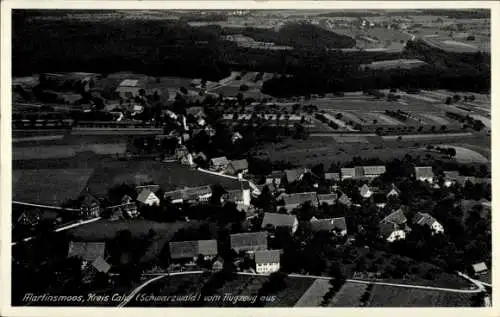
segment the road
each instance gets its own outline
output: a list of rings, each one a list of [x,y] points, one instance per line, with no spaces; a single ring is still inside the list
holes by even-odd
[[[77,227],[83,225],[93,222],[94,222],[101,219],[101,217],[98,217],[94,218],[86,220],[81,220],[77,222],[69,224],[64,225],[54,230],[53,232],[58,232],[67,230],[71,228]],[[35,236],[31,236],[21,240],[25,242],[36,238]],[[13,242],[12,241],[11,246],[13,246],[20,242]]]
[[[461,289],[445,288],[439,287],[408,284],[393,283],[352,279],[346,279],[346,282],[365,284],[369,284],[389,286],[406,288],[430,290],[457,293],[463,293],[467,294],[480,293],[485,291],[485,289],[481,282],[475,280],[460,272],[457,274],[468,280],[476,286],[476,288],[466,289]],[[204,271],[183,271],[185,272],[163,273],[157,273],[143,274],[146,275],[157,276],[148,280],[134,289],[117,307],[124,307],[145,287],[150,284],[165,277],[171,276],[193,274],[200,274]],[[318,279],[329,280],[333,277],[312,275],[292,274],[287,275],[291,277]],[[270,274],[262,274],[241,272],[237,272],[238,275],[259,276],[267,276]]]

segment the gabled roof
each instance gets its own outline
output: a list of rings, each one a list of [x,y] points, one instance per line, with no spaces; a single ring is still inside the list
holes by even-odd
[[[395,187],[393,188],[388,192],[386,196],[388,197],[393,196],[398,196],[400,195],[400,191],[396,188]]]
[[[243,191],[241,190],[236,189],[234,190],[228,190],[226,195],[226,199],[229,201],[233,201],[234,202],[243,200]]]
[[[342,178],[349,177],[354,178],[355,176],[355,169],[353,168],[341,168],[341,174]]]
[[[433,223],[437,221],[436,219],[429,214],[428,213],[424,213],[418,212],[414,217],[412,220],[413,220],[413,223],[420,225],[432,226]]]
[[[281,179],[282,178],[284,173],[281,171],[272,171],[268,176],[267,174],[266,178],[279,179]]]
[[[100,256],[99,256],[92,262],[92,266],[98,271],[103,273],[107,273],[110,270],[111,266]]]
[[[444,171],[444,178],[447,180],[457,180],[457,179],[459,176],[459,172],[457,171]]]
[[[271,213],[265,212],[261,227],[264,228],[268,225],[273,225],[275,228],[279,226],[290,227],[292,227],[297,220],[297,217],[294,215],[275,213]]]
[[[397,225],[402,225],[406,223],[407,221],[407,219],[402,209],[401,208],[396,211],[393,212],[380,221],[383,222],[389,222],[393,223]]]
[[[279,250],[266,250],[262,251],[256,251],[254,255],[255,263],[258,264],[276,263],[280,263],[280,255],[281,251]]]
[[[310,201],[313,206],[317,206],[318,205],[317,194],[314,192],[304,192],[306,193],[301,193],[287,194],[283,195],[283,199],[285,204],[285,206],[292,205],[299,205],[307,202]]]
[[[230,166],[236,171],[240,171],[248,169],[248,161],[245,159],[241,159],[243,160],[234,160],[229,163],[229,167]]]
[[[371,191],[370,187],[366,184],[363,185],[363,186],[359,188],[359,191],[362,196],[366,195],[367,194]]]
[[[164,195],[164,199],[169,199],[173,201],[181,199],[183,199],[183,190],[176,190],[174,191],[165,192]]]
[[[82,205],[88,205],[95,204],[100,205],[100,203],[98,199],[92,195],[88,194],[84,196],[82,201]]]
[[[225,165],[229,164],[229,163],[228,159],[224,156],[221,157],[211,158],[209,163],[215,166]]]
[[[395,224],[391,222],[382,222],[384,223],[380,223],[379,227],[380,233],[383,235],[381,236],[387,237],[391,235],[392,233],[393,232],[399,230],[396,224]]]
[[[325,173],[324,177],[325,177],[326,180],[339,180],[340,178],[340,173],[336,172],[338,173]]]
[[[336,218],[332,218],[322,219],[311,218],[310,223],[311,225],[311,229],[316,232],[319,231],[331,231],[337,229],[342,231],[347,229],[345,217],[340,217]]]
[[[364,174],[365,175],[380,175],[385,173],[386,171],[386,167],[382,165],[378,165],[376,166],[362,166]]]
[[[290,183],[300,179],[300,177],[304,174],[309,172],[309,170],[304,168],[295,168],[297,169],[293,169],[285,170],[285,175],[288,182]]]
[[[147,189],[143,189],[139,194],[137,198],[137,201],[144,203],[145,203],[149,196],[152,194],[156,196],[151,190]]]
[[[432,167],[428,166],[424,167],[415,167],[415,175],[417,179],[420,178],[430,178],[434,177],[434,173],[433,172]]]
[[[267,232],[263,231],[264,232],[253,232],[233,234],[230,235],[230,240],[231,248],[236,249],[246,249],[263,250],[267,250]]]
[[[172,259],[188,258],[192,258],[197,256],[200,254],[206,256],[212,256],[216,255],[218,251],[217,244],[217,240],[195,240],[191,241],[169,242],[170,254]]]
[[[477,273],[483,272],[489,270],[484,262],[480,262],[472,265],[474,272]]]
[[[207,195],[212,193],[212,188],[208,185],[204,186],[185,188],[183,191],[183,198],[187,200],[192,199],[198,199],[199,196]]]
[[[70,241],[68,252],[68,257],[72,257],[74,256],[79,257],[87,261],[93,261],[99,257],[104,257],[105,251],[105,242],[78,242]]]
[[[324,203],[329,203],[334,204],[338,197],[337,194],[333,193],[334,194],[319,194],[317,195],[318,201],[320,205]]]

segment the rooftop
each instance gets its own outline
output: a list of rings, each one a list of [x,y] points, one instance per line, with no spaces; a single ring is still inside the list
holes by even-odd
[[[256,251],[254,255],[255,263],[258,264],[275,263],[279,263],[280,261],[280,255],[281,251],[279,250],[265,250],[263,251]]]
[[[267,250],[267,232],[249,232],[247,233],[230,234],[230,238],[231,248],[236,249],[246,249],[263,250]]]
[[[294,215],[283,214],[277,213],[271,213],[265,212],[261,227],[264,228],[268,225],[272,225],[275,227],[281,226],[292,227],[297,220],[296,216]]]
[[[313,206],[318,206],[317,195],[315,192],[304,192],[306,193],[301,193],[287,194],[283,195],[283,199],[285,204],[285,206],[292,205],[299,205],[307,202],[310,201]]]
[[[133,87],[137,86],[139,81],[136,79],[124,79],[119,85],[119,86],[124,87]]]

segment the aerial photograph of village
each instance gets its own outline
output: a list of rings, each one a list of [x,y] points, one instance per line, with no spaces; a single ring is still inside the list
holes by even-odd
[[[170,10],[14,9],[12,13],[12,119],[11,306],[77,307],[492,307],[491,142],[491,30],[489,9],[271,10]]]

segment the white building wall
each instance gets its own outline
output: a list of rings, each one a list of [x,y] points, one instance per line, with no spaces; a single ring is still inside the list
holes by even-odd
[[[265,263],[263,264],[257,264],[256,267],[256,272],[261,274],[265,274],[275,272],[279,270],[280,268],[280,264],[278,263]]]
[[[160,200],[159,199],[154,193],[150,193],[150,194],[147,199],[146,198],[145,204],[151,206],[156,205],[154,204],[158,205],[160,204]]]
[[[395,230],[397,231],[393,231],[389,237],[387,239],[388,242],[393,242],[398,239],[405,239],[406,233],[402,230]]]

